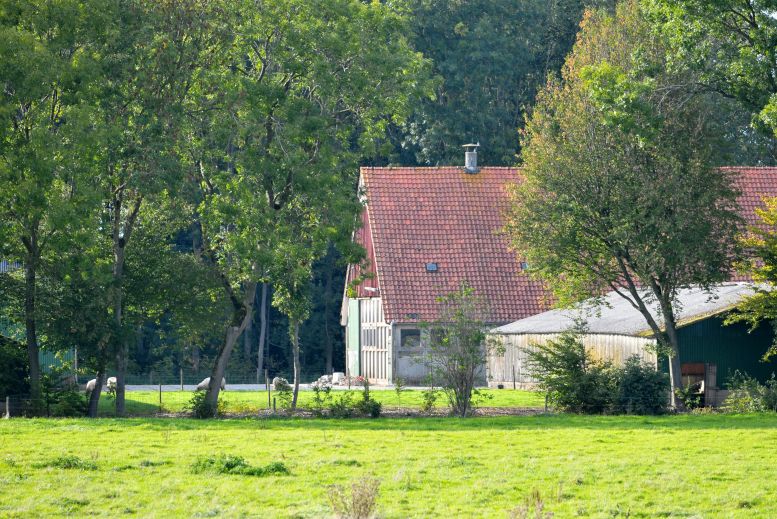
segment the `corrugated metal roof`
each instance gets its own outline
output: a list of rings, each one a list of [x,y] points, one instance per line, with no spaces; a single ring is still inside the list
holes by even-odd
[[[626,299],[611,291],[604,298],[604,304],[596,306],[595,300],[589,300],[571,309],[557,309],[541,313],[494,329],[492,333],[505,334],[527,334],[560,333],[573,327],[577,318],[586,321],[588,332],[594,334],[614,334],[635,336],[652,334],[645,319]],[[753,294],[754,284],[740,282],[719,285],[710,292],[695,288],[681,290],[678,296],[678,303],[675,309],[678,322],[681,326],[705,317],[721,313],[731,308],[747,296]],[[663,323],[657,303],[650,305],[651,313],[659,324]]]

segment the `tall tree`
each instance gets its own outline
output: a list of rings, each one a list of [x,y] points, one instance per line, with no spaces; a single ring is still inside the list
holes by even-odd
[[[89,108],[84,101],[84,93],[94,76],[97,45],[112,11],[109,2],[64,0],[45,2],[7,1],[0,12],[0,76],[3,85],[0,101],[0,250],[5,259],[20,259],[23,263],[25,282],[24,308],[25,338],[29,362],[30,390],[33,398],[40,396],[39,333],[37,323],[37,299],[39,270],[42,256],[56,233],[65,232],[75,216],[73,210],[82,193],[75,191],[80,149],[90,140],[86,137],[85,113]]]
[[[299,268],[309,276],[311,263],[326,252],[326,240],[346,241],[356,223],[359,204],[352,188],[358,153],[373,153],[383,145],[386,125],[401,122],[411,100],[426,89],[425,60],[411,50],[405,37],[405,19],[388,4],[350,0],[281,1],[237,0],[230,7],[242,15],[234,23],[234,44],[224,58],[224,68],[205,78],[195,105],[214,108],[192,114],[188,148],[192,158],[193,197],[200,202],[195,215],[200,235],[200,257],[217,272],[233,309],[215,362],[206,399],[215,410],[223,371],[236,341],[251,318],[258,283],[272,282],[275,289],[292,279],[300,286]],[[300,255],[294,244],[319,244]],[[306,314],[293,311],[296,326]],[[289,264],[289,258],[298,258],[301,264]],[[289,271],[278,270],[277,265],[289,265]]]
[[[755,126],[777,137],[777,16],[777,3],[773,0],[646,0],[645,4],[655,23],[655,27],[669,38],[675,67],[688,67],[702,72],[700,79],[703,83],[724,94],[738,99],[753,114]]]
[[[534,273],[547,281],[563,304],[613,291],[627,300],[642,314],[670,360],[670,374],[673,387],[679,390],[681,383],[675,307],[678,290],[693,285],[707,286],[728,279],[736,251],[736,234],[740,225],[731,174],[717,168],[717,137],[708,123],[708,112],[715,110],[714,99],[695,90],[696,78],[667,73],[665,41],[655,38],[637,1],[631,0],[620,4],[614,17],[597,11],[587,16],[577,43],[564,66],[562,81],[551,81],[539,96],[523,138],[523,182],[513,188],[508,229],[516,250],[525,254]]]
[[[161,1],[130,0],[119,4],[115,31],[104,50],[96,126],[102,138],[101,168],[96,176],[106,212],[109,244],[106,251],[112,267],[111,304],[106,310],[108,318],[113,321],[112,349],[115,359],[117,384],[115,405],[117,414],[124,414],[128,345],[139,323],[127,321],[125,307],[125,266],[129,247],[143,207],[153,210],[153,199],[177,188],[182,180],[182,171],[177,153],[186,99],[198,73],[209,66],[208,58],[225,37],[219,2],[165,0]]]
[[[610,5],[613,1],[555,0],[533,0],[518,2],[511,0],[411,0],[408,5],[412,16],[413,45],[432,61],[438,80],[435,98],[421,103],[399,134],[404,149],[400,159],[404,162],[435,165],[457,163],[461,160],[461,144],[478,141],[482,144],[480,159],[484,164],[501,165],[512,164],[519,149],[517,130],[523,126],[523,110],[531,104],[537,90],[543,84],[548,73],[559,71],[565,56],[572,46],[585,5]]]

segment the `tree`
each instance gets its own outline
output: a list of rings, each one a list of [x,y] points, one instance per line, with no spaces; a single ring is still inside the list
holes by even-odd
[[[353,187],[357,157],[382,149],[387,124],[401,122],[412,99],[426,91],[425,61],[410,48],[404,36],[405,20],[390,4],[340,0],[254,2],[237,0],[229,7],[242,15],[234,20],[234,43],[221,54],[221,65],[202,77],[192,101],[186,148],[191,157],[191,195],[195,203],[200,256],[217,274],[232,306],[223,341],[215,362],[206,401],[215,410],[221,377],[234,345],[252,317],[257,283],[272,282],[275,305],[283,293],[295,338],[300,321],[306,317],[307,291],[313,262],[326,253],[328,242],[347,242],[355,225],[360,207]]]
[[[759,283],[754,293],[739,304],[734,312],[730,313],[726,318],[726,324],[741,322],[748,323],[752,331],[765,322],[769,323],[772,327],[777,327],[777,293],[772,289],[777,283],[777,229],[777,197],[765,200],[766,208],[756,208],[756,213],[761,220],[758,225],[750,227],[749,232],[742,240],[747,252],[747,260],[743,261],[741,265],[742,270],[752,276],[754,281]],[[774,343],[764,356],[765,361],[777,354],[777,338]]]
[[[681,68],[685,67],[701,71],[701,82],[720,92],[737,99],[753,114],[755,126],[777,137],[777,19],[774,14],[777,6],[773,0],[650,0],[645,2],[657,30],[667,36],[672,52],[673,67]]]
[[[129,247],[144,207],[153,211],[158,198],[176,190],[182,182],[183,171],[181,158],[178,154],[185,104],[190,90],[195,84],[195,76],[208,68],[210,58],[226,38],[219,3],[196,0],[147,2],[143,0],[134,0],[120,5],[116,17],[115,33],[102,50],[106,57],[102,62],[100,87],[96,95],[97,116],[93,125],[100,138],[101,160],[95,176],[102,201],[107,239],[104,252],[112,267],[111,301],[104,313],[113,323],[110,352],[115,358],[117,384],[115,401],[117,414],[123,414],[129,341],[140,323],[127,320],[126,304],[125,269]]]
[[[516,251],[525,255],[534,274],[548,282],[561,305],[600,295],[611,290],[628,300],[644,317],[661,346],[660,352],[669,356],[672,388],[681,388],[680,366],[675,311],[677,291],[688,286],[708,286],[728,279],[737,250],[735,237],[740,225],[731,173],[717,168],[717,137],[708,124],[708,112],[715,109],[713,97],[694,88],[696,78],[668,73],[665,42],[654,37],[637,1],[620,4],[614,17],[597,11],[587,15],[576,45],[567,60],[561,81],[550,81],[539,96],[523,137],[523,181],[511,189],[512,204],[506,227]],[[650,310],[657,305],[658,317]]]
[[[488,314],[487,304],[468,284],[463,283],[458,290],[438,298],[440,313],[436,321],[424,325],[429,331],[429,349],[428,360],[432,381],[440,385],[448,400],[454,414],[463,417],[469,416],[472,411],[472,399],[477,377],[483,375],[482,370],[489,353],[497,347],[486,339],[488,327],[485,321]]]
[[[24,271],[24,309],[25,339],[28,356],[31,395],[34,399],[40,397],[40,383],[38,313],[38,278],[42,258],[56,233],[67,232],[76,217],[74,210],[80,203],[82,193],[75,189],[80,159],[88,158],[88,153],[78,156],[89,143],[87,117],[90,108],[83,102],[83,92],[94,78],[97,57],[95,48],[111,14],[111,6],[108,2],[64,0],[56,2],[43,2],[45,9],[38,2],[16,1],[7,3],[0,14],[0,76],[3,82],[3,91],[0,100],[0,235],[0,253],[4,258],[22,260]]]
[[[433,61],[434,71],[438,78],[434,99],[426,100],[419,104],[407,124],[398,131],[398,140],[402,141],[401,162],[437,165],[461,162],[461,144],[479,141],[482,145],[479,160],[485,164],[500,165],[512,164],[519,149],[516,130],[523,126],[523,113],[550,72],[558,72],[572,45],[585,5],[611,5],[612,1],[558,0],[534,0],[519,2],[504,0],[451,1],[447,0],[413,0],[409,2],[414,47]]]

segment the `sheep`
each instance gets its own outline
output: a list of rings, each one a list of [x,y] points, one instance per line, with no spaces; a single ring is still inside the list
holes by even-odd
[[[109,377],[106,381],[106,388],[108,393],[115,394],[116,389],[117,385],[117,381],[116,377]],[[97,378],[88,381],[86,385],[85,390],[87,394],[91,393],[96,388]]]
[[[196,386],[196,391],[203,390],[207,390],[210,383],[210,377],[207,377]],[[221,390],[226,390],[225,387],[226,383],[225,378],[222,377],[221,386]]]
[[[85,390],[87,394],[91,393],[94,389],[96,385],[97,379],[90,379],[86,384]]]

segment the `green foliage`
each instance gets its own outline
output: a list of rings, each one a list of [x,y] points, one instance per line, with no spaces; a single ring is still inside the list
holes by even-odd
[[[202,419],[212,418],[216,416],[224,415],[228,406],[224,400],[219,400],[215,409],[208,400],[206,391],[199,391],[194,391],[188,403],[183,408],[184,411],[190,413],[192,417]]]
[[[198,458],[191,466],[191,471],[196,474],[217,474],[238,475],[262,477],[276,475],[287,475],[291,473],[283,462],[273,462],[264,466],[253,466],[246,462],[243,457],[234,455],[219,455]]]
[[[289,411],[292,407],[293,389],[286,379],[279,378],[274,381],[274,387],[278,404],[281,410],[285,411]]]
[[[394,384],[394,390],[396,394],[397,398],[397,404],[401,406],[401,396],[403,392],[407,390],[404,378],[399,377],[395,377]]]
[[[655,415],[667,412],[669,397],[668,391],[669,381],[667,376],[649,365],[641,361],[638,356],[633,356],[627,359],[623,367],[616,370],[617,385],[613,405],[613,412],[618,413],[645,415]]]
[[[614,395],[618,386],[612,365],[608,362],[594,359],[586,349],[575,331],[563,333],[558,340],[535,345],[536,350],[529,352],[530,366],[542,390],[547,392],[549,403],[559,411],[592,414],[602,414],[610,411]]]
[[[673,63],[675,67],[701,71],[703,82],[711,88],[724,92],[740,100],[746,108],[752,112],[756,126],[777,136],[777,119],[774,115],[777,104],[777,85],[774,80],[777,69],[777,20],[774,15],[774,1],[733,0],[718,0],[713,2],[701,0],[651,0],[645,2],[653,19],[656,30],[666,35],[671,43]]]
[[[431,413],[434,409],[438,398],[438,390],[432,387],[431,387],[422,391],[422,402],[420,408],[421,412],[427,414]]]
[[[735,413],[772,412],[777,411],[777,379],[773,373],[771,377],[765,384],[761,384],[755,379],[737,371],[731,378],[728,384],[729,394],[723,404],[722,408],[727,412]]]
[[[699,392],[698,386],[694,384],[687,384],[680,388],[676,388],[674,392],[676,397],[682,404],[685,409],[692,410],[700,408],[702,403],[702,396]]]
[[[589,414],[623,413],[628,414],[662,414],[667,411],[669,388],[667,377],[653,367],[643,363],[635,356],[627,359],[623,367],[615,367],[609,362],[596,359],[583,345],[578,330],[571,330],[561,335],[557,340],[535,345],[535,350],[529,353],[530,365],[541,389],[547,392],[549,402],[555,408],[562,411]]]
[[[83,459],[75,455],[61,455],[49,461],[35,465],[41,467],[50,467],[64,469],[87,470],[97,470],[97,464],[93,461]]]
[[[26,379],[28,367],[27,358],[23,345],[13,340],[0,335],[0,397],[11,395],[23,395],[28,394],[28,384]]]
[[[573,43],[585,7],[593,5],[612,5],[611,1],[553,0],[531,0],[519,2],[508,0],[473,0],[464,2],[443,0],[412,0],[409,4],[412,23],[412,37],[415,48],[431,59],[437,79],[433,99],[423,99],[405,125],[398,132],[401,146],[400,161],[427,165],[460,164],[462,160],[462,144],[480,141],[479,162],[490,165],[512,165],[520,146],[515,132],[524,125],[523,115],[549,74],[557,73]]]

